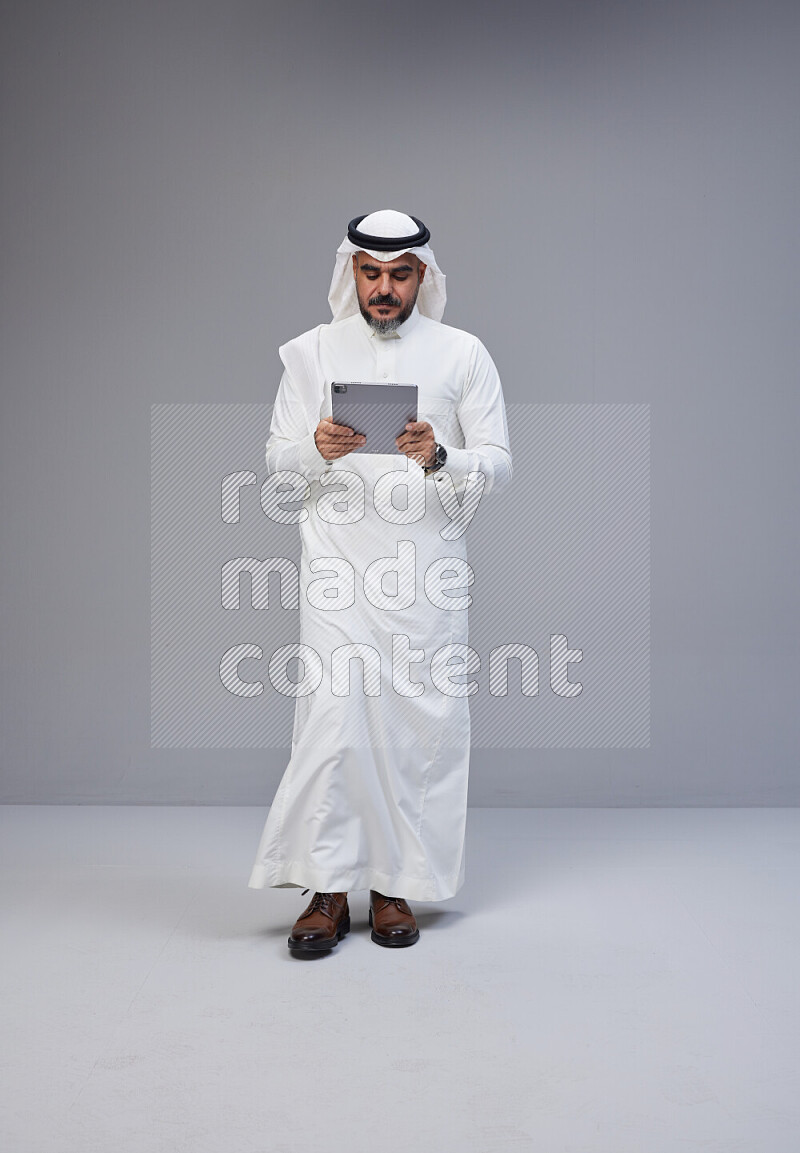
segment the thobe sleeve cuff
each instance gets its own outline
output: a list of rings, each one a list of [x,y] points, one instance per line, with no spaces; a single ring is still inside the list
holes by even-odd
[[[325,460],[317,448],[313,431],[298,440],[289,440],[272,436],[267,444],[266,461],[268,473],[283,471],[290,471],[303,476],[307,483],[311,484],[327,471],[330,463]]]
[[[443,467],[427,475],[434,480],[441,479],[443,474],[449,473],[457,489],[461,490],[465,484],[470,473],[481,473],[485,478],[483,492],[487,493],[495,487],[504,487],[511,474],[510,453],[502,447],[494,445],[483,445],[480,449],[452,448],[445,444],[447,459]]]
[[[309,481],[317,479],[329,468],[331,463],[323,457],[316,445],[315,430],[298,442],[298,461],[300,465],[300,470]]]
[[[465,481],[469,472],[474,469],[475,454],[466,449],[452,448],[448,445],[444,445],[447,452],[446,462],[442,467],[430,475],[435,479],[445,472],[449,473],[456,484]]]

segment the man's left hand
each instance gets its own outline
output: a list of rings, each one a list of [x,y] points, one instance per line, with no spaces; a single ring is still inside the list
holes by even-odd
[[[407,424],[403,433],[395,439],[398,449],[422,467],[432,467],[435,461],[435,451],[436,443],[432,427],[427,421],[415,421]]]

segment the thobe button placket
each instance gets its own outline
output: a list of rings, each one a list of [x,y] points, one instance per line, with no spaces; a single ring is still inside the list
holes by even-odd
[[[376,350],[376,379],[383,381],[390,381],[395,373],[395,363],[394,342],[389,340],[378,340]]]

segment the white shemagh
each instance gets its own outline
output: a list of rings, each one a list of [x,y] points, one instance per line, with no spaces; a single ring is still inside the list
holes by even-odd
[[[358,247],[346,237],[338,249],[328,298],[335,322],[359,312],[351,256],[359,251],[365,251],[376,260],[383,262],[395,260],[407,252],[413,253],[428,267],[417,299],[417,307],[420,313],[436,321],[441,321],[446,302],[445,274],[439,268],[432,250],[428,244],[410,248],[401,248],[395,251],[381,251]],[[393,210],[381,210],[366,216],[359,224],[359,230],[374,237],[409,237],[418,232],[417,226],[409,215]]]

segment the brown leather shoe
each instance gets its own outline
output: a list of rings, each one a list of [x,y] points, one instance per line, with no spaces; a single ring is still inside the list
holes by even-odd
[[[419,930],[415,919],[405,899],[400,897],[388,897],[370,889],[370,899],[369,922],[372,927],[371,939],[376,943],[388,947],[404,947],[412,945],[419,939]]]
[[[293,955],[303,955],[325,953],[334,948],[340,939],[350,931],[350,915],[346,892],[336,893],[322,893],[316,892],[307,907],[295,923],[288,939],[288,946]]]

